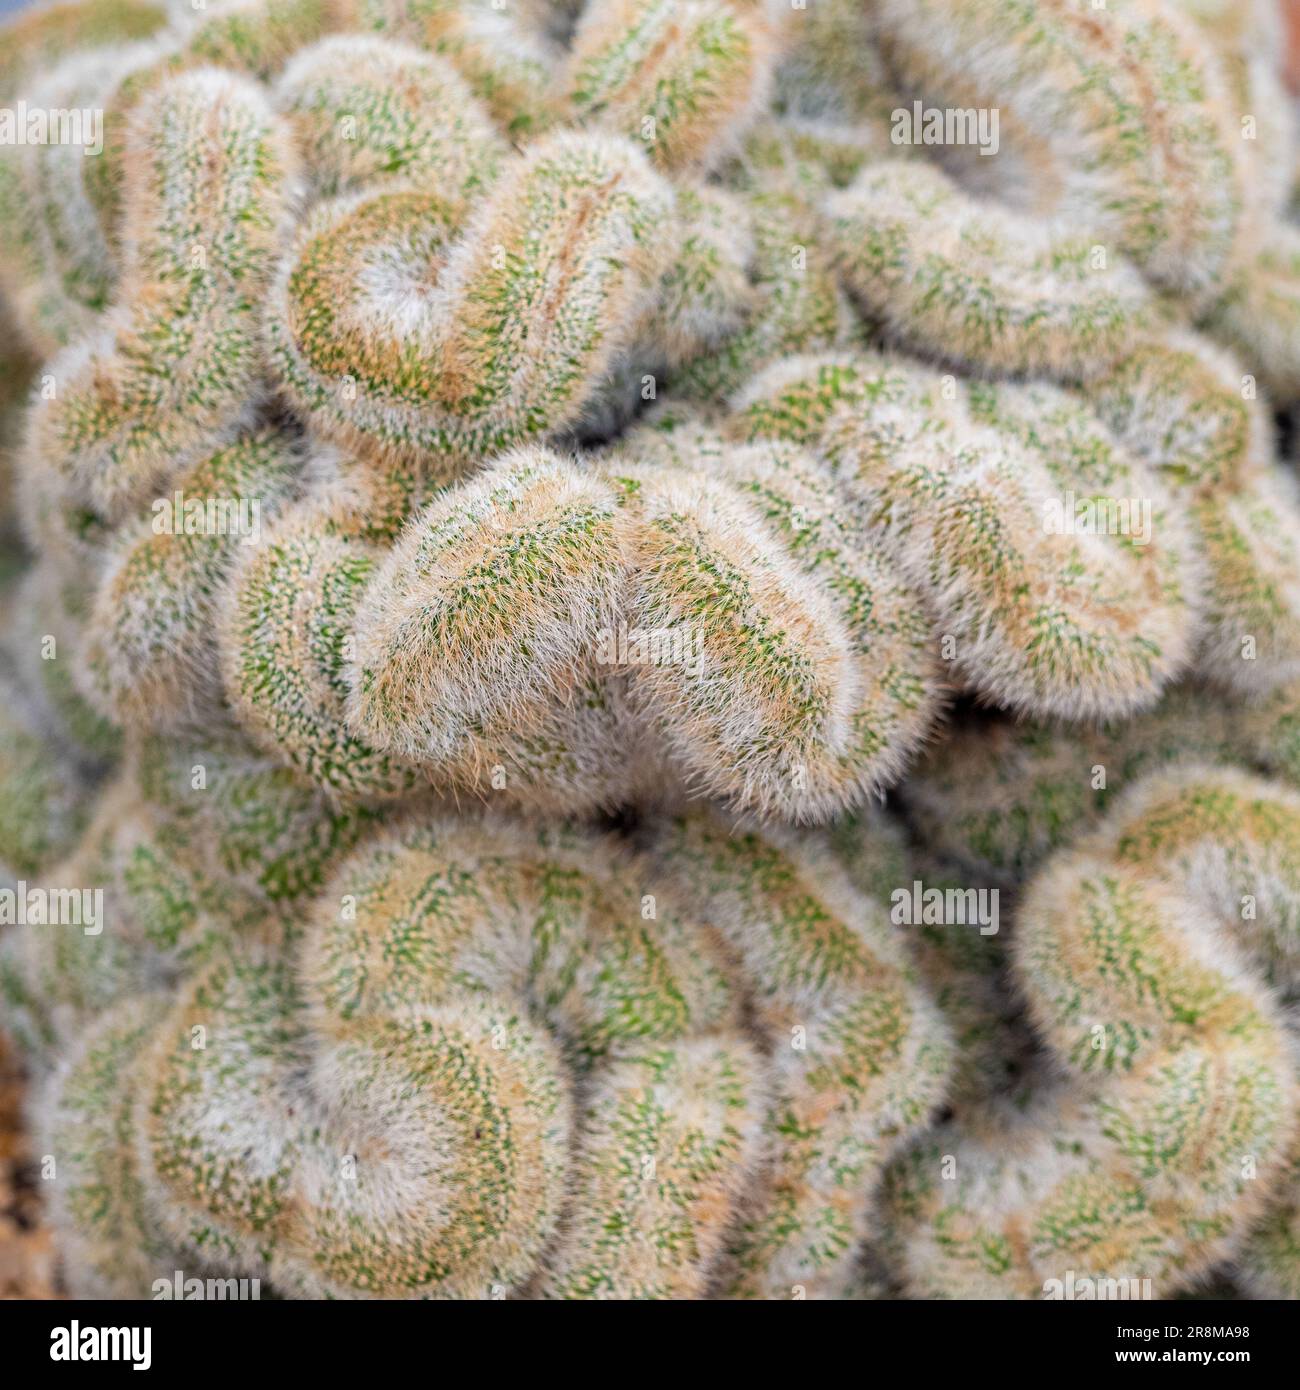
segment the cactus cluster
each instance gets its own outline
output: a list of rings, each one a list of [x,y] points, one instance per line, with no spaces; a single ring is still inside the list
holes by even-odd
[[[854,888],[827,848],[751,834],[739,839],[706,814],[675,818],[635,857],[600,834],[432,814],[377,833],[341,865],[298,929],[265,918],[209,950],[180,986],[124,994],[82,1034],[46,1116],[51,1142],[73,1166],[58,1198],[80,1245],[87,1288],[139,1293],[163,1249],[174,1262],[269,1278],[279,1289],[318,1296],[491,1297],[501,1289],[562,1297],[766,1296],[796,1284],[831,1295],[850,1285],[869,1219],[871,1183],[906,1136],[919,1130],[942,1092],[950,1043],[941,1015],[918,985],[880,907]],[[809,1028],[817,1045],[791,1053],[790,1028]]]
[[[174,1272],[249,1279],[292,1298],[1042,1298],[1069,1281],[1132,1281],[1172,1298],[1213,1277],[1244,1297],[1300,1297],[1300,1080],[1293,1034],[1300,942],[1300,492],[1291,455],[1300,404],[1300,255],[1293,102],[1281,79],[1274,5],[1195,0],[547,0],[65,0],[0,30],[0,96],[37,123],[0,147],[0,535],[0,847],[0,1023],[24,1049],[65,1285],[82,1296],[143,1297]]]

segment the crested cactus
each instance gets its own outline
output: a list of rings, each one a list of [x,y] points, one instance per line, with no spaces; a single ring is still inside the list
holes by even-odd
[[[263,93],[238,77],[205,68],[162,85],[138,110],[128,147],[127,221],[122,238],[131,251],[119,300],[102,327],[49,364],[56,392],[40,401],[30,423],[30,445],[45,467],[54,469],[74,496],[116,522],[205,446],[233,435],[248,420],[256,398],[261,352],[255,317],[285,225],[285,209],[297,160]]]
[[[886,1219],[905,1285],[918,1296],[1038,1296],[1066,1276],[1150,1280],[1158,1297],[1234,1252],[1274,1192],[1285,1186],[1296,1119],[1294,1076],[1284,1015],[1263,980],[1294,977],[1298,887],[1294,871],[1300,804],[1296,794],[1248,775],[1190,765],[1137,784],[1092,835],[1050,859],[1031,880],[1022,903],[1013,960],[1031,1018],[1063,1072],[1063,1082],[995,1132],[938,1134],[901,1159],[887,1184]],[[955,1161],[956,1182],[942,1181],[943,1153]],[[1243,913],[1241,896],[1258,894],[1258,916]]]
[[[1295,480],[1297,134],[1271,1],[1191,0],[509,0],[57,0],[0,36],[0,110],[86,114],[92,129],[0,130],[0,535],[0,1023],[24,1051],[65,1288],[76,1296],[145,1298],[160,1275],[259,1279],[275,1297],[367,1299],[1044,1298],[1073,1274],[1181,1297],[1211,1279],[1240,1297],[1298,1296],[1300,1080],[1294,1040],[1300,894],[1300,487]]]
[[[94,164],[97,136],[93,128],[80,130],[81,141],[53,146],[6,146],[0,156],[0,210],[3,220],[0,279],[13,317],[43,356],[85,335],[112,295],[118,268],[87,184],[87,167]],[[95,111],[116,89],[123,69],[146,65],[154,53],[150,44],[72,54],[32,85],[31,100],[42,108]]]
[[[52,754],[51,741],[17,684],[5,679],[3,686],[3,733],[0,737],[0,875],[15,877],[40,871],[72,848],[84,827],[86,786],[74,763]]]
[[[700,670],[681,660],[640,666],[633,677],[633,699],[662,725],[666,743],[697,784],[743,808],[797,820],[821,820],[895,779],[933,720],[938,698],[935,665],[922,612],[915,596],[891,577],[885,567],[854,553],[853,512],[815,459],[794,448],[753,446],[723,453],[716,482],[698,470],[663,468],[631,474],[643,523],[633,529],[631,615],[639,629],[695,633],[703,653]]]
[[[1095,13],[1068,0],[1040,0],[1032,6],[1013,0],[881,0],[875,8],[883,52],[902,85],[939,105],[945,91],[957,93],[962,108],[999,108],[1014,144],[1013,183],[1003,191],[1038,215],[1080,224],[1143,269],[1155,284],[1198,297],[1221,287],[1244,234],[1247,174],[1225,77],[1205,39],[1165,3],[1120,3]]]
[[[435,183],[442,194],[468,197],[494,180],[507,149],[456,69],[436,56],[389,40],[338,34],[297,53],[276,82],[279,105],[291,125],[316,197],[330,197],[390,181],[414,180]]]
[[[344,673],[350,628],[363,587],[377,563],[376,548],[342,532],[322,518],[314,500],[302,506],[242,566],[221,619],[228,626],[222,644],[227,664],[224,683],[243,727],[273,753],[279,753],[323,787],[342,795],[401,793],[414,786],[414,771],[370,748],[348,731],[342,716],[348,689]]]
[[[608,711],[622,700],[660,732],[665,751],[688,779],[744,809],[818,821],[892,780],[926,732],[938,702],[926,625],[915,600],[880,567],[853,555],[852,536],[826,495],[834,485],[811,457],[755,446],[732,456],[716,479],[700,467],[624,469],[621,456],[610,461],[607,477],[586,475],[555,455],[527,450],[508,455],[474,481],[451,490],[421,513],[364,590],[354,617],[356,661],[346,716],[366,740],[455,781],[511,761],[510,745],[522,733],[571,730],[572,756],[589,777],[592,751],[603,751],[607,774],[617,778],[619,754]],[[641,657],[631,634],[659,634],[661,651]],[[594,702],[586,693],[593,684],[609,692]]]
[[[211,654],[210,627],[218,613],[224,578],[241,547],[259,544],[260,531],[295,480],[297,460],[288,441],[270,430],[242,437],[176,477],[172,496],[159,498],[149,519],[124,530],[119,551],[108,562],[88,621],[87,680],[93,680],[110,714],[125,723],[165,727],[194,719],[221,706],[222,690]]]
[[[1271,465],[1236,490],[1201,500],[1193,510],[1205,548],[1209,577],[1200,668],[1207,677],[1249,697],[1266,693],[1300,676],[1300,502],[1300,489],[1292,473]]]
[[[776,159],[777,169],[770,181],[749,172],[736,179],[743,208],[744,247],[751,252],[745,270],[749,283],[744,299],[732,286],[732,275],[714,275],[712,284],[743,317],[739,328],[719,344],[708,344],[681,363],[669,358],[672,388],[686,398],[713,401],[739,390],[759,369],[792,355],[851,345],[858,341],[858,327],[845,291],[834,274],[831,259],[822,243],[813,192],[790,178],[788,165],[801,162],[799,154],[783,141]]]
[[[1238,482],[1262,470],[1271,456],[1271,426],[1261,401],[1246,391],[1251,381],[1235,358],[1208,340],[1186,332],[1173,332],[1139,342],[1086,386],[1086,394],[1100,417],[1120,440],[1172,484],[1201,493]]]
[[[352,0],[233,0],[191,27],[182,25],[158,43],[137,51],[139,56],[125,71],[104,112],[104,157],[88,168],[85,177],[89,195],[99,210],[101,221],[109,239],[120,242],[131,162],[128,146],[137,110],[159,86],[192,70],[211,67],[265,81],[277,74],[299,47],[310,44],[350,22]]]
[[[767,95],[774,51],[769,20],[760,4],[713,0],[598,0],[586,7],[574,38],[563,83],[566,89],[569,114],[644,141],[656,163],[671,168],[724,158],[734,130],[761,110]]]
[[[422,463],[445,478],[475,459],[567,424],[607,365],[662,261],[650,232],[671,210],[671,192],[629,143],[602,137],[566,133],[544,138],[504,168],[498,180],[468,212],[436,182],[328,205],[311,218],[274,289],[268,326],[272,357],[289,393],[323,434],[369,457]]]
[[[974,370],[1078,379],[1104,371],[1157,317],[1152,295],[1138,272],[1119,257],[1098,264],[1097,249],[1087,231],[1053,232],[1048,225],[1008,209],[982,205],[964,193],[936,167],[896,160],[865,168],[849,188],[832,194],[825,207],[835,253],[848,286],[893,335],[912,348]]]
[[[25,76],[72,51],[143,39],[155,33],[167,22],[164,6],[144,0],[90,0],[89,4],[71,1],[28,11],[6,24],[4,54],[0,64],[0,94],[6,99],[20,92]]]
[[[594,835],[437,820],[383,834],[340,866],[296,946],[263,930],[222,951],[170,1000],[128,1001],[100,1026],[44,1104],[51,1143],[73,1166],[58,1215],[86,1256],[85,1277],[131,1293],[156,1250],[271,1279],[289,1291],[356,1297],[493,1297],[499,1288],[578,1297],[695,1297],[731,1280],[756,1292],[843,1284],[862,1234],[868,1176],[924,1120],[943,1089],[949,1041],[883,921],[824,857],[698,820],[682,823],[650,860],[631,860]],[[802,1110],[843,1154],[828,1175],[816,1161],[813,1137],[782,1138],[786,1106]],[[740,1027],[740,1008],[752,992],[774,1055],[759,1052]],[[854,1080],[867,1023],[880,1035],[867,1093]],[[769,1212],[753,1232],[736,1232],[730,1212]],[[788,1045],[791,1020],[812,1034],[806,1051]],[[843,962],[830,979],[815,964],[827,950]],[[583,1078],[581,1107],[573,1105],[570,1077]],[[110,1126],[114,1147],[84,1137]],[[802,940],[787,939],[792,922],[806,923]],[[113,1263],[119,1240],[134,1258]]]
[[[667,863],[679,865],[686,882],[755,982],[758,1016],[767,1030],[797,1037],[805,1031],[814,1040],[808,1050],[791,1046],[776,1055],[766,1125],[772,1152],[764,1177],[766,1204],[740,1225],[731,1254],[730,1292],[741,1297],[787,1296],[794,1288],[821,1295],[843,1283],[857,1243],[866,1234],[874,1176],[901,1136],[920,1122],[942,1092],[950,1062],[950,1042],[938,1014],[914,984],[913,969],[880,910],[853,901],[853,888],[828,851],[814,844],[795,852],[780,843],[690,820],[670,828],[659,850]]]
[[[1281,399],[1293,399],[1300,387],[1300,230],[1287,223],[1277,223],[1268,229],[1214,311],[1212,322],[1215,329],[1243,354],[1260,375],[1262,385]]]
[[[497,123],[511,135],[523,137],[540,133],[548,123],[548,89],[561,53],[550,35],[548,0],[523,0],[507,5],[488,0],[355,0],[360,27],[431,50],[450,60],[491,112]]]
[[[969,384],[890,359],[834,358],[793,359],[760,375],[740,397],[735,427],[740,436],[796,439],[812,445],[862,503],[871,528],[911,585],[930,601],[944,654],[966,684],[1000,705],[1030,714],[1085,718],[1123,716],[1152,703],[1165,683],[1185,667],[1193,650],[1200,595],[1190,527],[1150,469],[1122,448],[1083,400],[1057,387]],[[1121,611],[1134,625],[1114,621]]]

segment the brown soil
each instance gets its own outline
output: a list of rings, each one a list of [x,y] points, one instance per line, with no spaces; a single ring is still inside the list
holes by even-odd
[[[47,1299],[61,1297],[56,1284],[56,1267],[51,1230],[44,1221],[37,1174],[24,1128],[22,1111],[26,1082],[15,1051],[0,1031],[0,1299]]]

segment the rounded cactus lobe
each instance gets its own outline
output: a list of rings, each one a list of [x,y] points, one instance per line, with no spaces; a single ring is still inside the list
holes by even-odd
[[[1021,901],[1012,961],[1031,1016],[1064,1079],[1041,1093],[1037,1106],[1000,1126],[950,1127],[914,1150],[889,1178],[885,1208],[913,1295],[1038,1297],[1066,1276],[1147,1281],[1155,1293],[1180,1287],[1233,1252],[1285,1179],[1296,1119],[1290,1048],[1277,1000],[1250,965],[1290,973],[1295,945],[1294,857],[1300,825],[1295,794],[1249,774],[1192,764],[1150,774],[1130,789],[1090,836],[1052,856],[1031,879]],[[1243,916],[1237,894],[1247,884],[1268,888],[1258,915]],[[941,1182],[938,1156],[955,1155],[957,1183]]]
[[[130,252],[115,305],[89,337],[65,350],[47,369],[59,388],[39,400],[32,417],[29,444],[43,467],[58,473],[87,505],[115,524],[156,494],[181,466],[236,435],[248,421],[259,387],[262,356],[256,316],[286,227],[287,198],[297,165],[292,149],[263,94],[248,80],[209,68],[174,77],[154,91],[134,114],[128,150],[124,240]]]
[[[977,161],[1002,164],[998,192],[1042,215],[1093,230],[1098,241],[1129,257],[1157,284],[1204,299],[1224,283],[1244,236],[1248,173],[1226,81],[1204,36],[1166,4],[1132,3],[1097,11],[1081,9],[1068,0],[1049,0],[1028,8],[1012,0],[973,4],[965,0],[889,0],[875,9],[881,46],[897,78],[927,105],[945,106],[944,93],[959,93],[962,109],[999,109],[1004,158]]]
[[[346,726],[343,709],[351,689],[345,675],[352,653],[352,623],[364,589],[380,560],[380,549],[340,530],[332,505],[313,498],[297,505],[234,573],[222,617],[221,652],[224,683],[240,723],[270,755],[281,757],[314,785],[342,800],[400,796],[417,786],[416,773],[353,736]]]
[[[211,628],[221,612],[226,580],[242,551],[260,545],[263,530],[297,482],[301,464],[291,440],[272,430],[245,437],[199,462],[178,477],[172,494],[156,499],[148,521],[125,527],[93,601],[86,662],[106,710],[125,725],[165,728],[199,720],[221,708],[223,692],[211,642]]]
[[[1032,374],[1070,381],[1094,377],[1128,349],[1134,339],[1158,321],[1152,296],[1138,272],[1119,256],[1098,265],[1095,239],[1085,230],[1057,229],[997,204],[967,196],[938,169],[916,162],[893,161],[865,168],[849,188],[830,195],[824,208],[836,261],[850,291],[903,345],[979,373]]]
[[[462,208],[446,195],[413,188],[369,194],[323,206],[308,222],[272,296],[268,326],[272,355],[288,391],[320,431],[368,457],[410,459],[448,478],[471,462],[572,424],[634,322],[661,268],[666,249],[653,232],[672,210],[671,192],[630,143],[567,132],[541,140],[505,165],[496,183],[461,222]]]
[[[594,653],[598,633],[614,624],[623,566],[623,542],[617,497],[612,488],[545,450],[530,447],[507,456],[473,482],[446,494],[417,517],[370,583],[357,614],[357,677],[348,713],[354,728],[404,757],[433,764],[460,756],[463,745],[502,711],[554,700],[572,685]]]
[[[384,38],[350,34],[333,36],[297,52],[275,84],[278,104],[292,128],[316,197],[325,197],[406,181],[467,202],[493,182],[508,150],[468,86],[450,64],[434,55]]]
[[[616,0],[587,5],[577,28],[561,84],[566,114],[644,141],[652,158],[665,169],[718,161],[766,100],[775,49],[772,27],[761,6],[739,5],[721,0]]]

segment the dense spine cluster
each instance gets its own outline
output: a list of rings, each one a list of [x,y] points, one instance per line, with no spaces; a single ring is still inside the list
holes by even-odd
[[[71,495],[116,522],[202,449],[234,436],[248,422],[258,397],[260,355],[254,322],[286,225],[286,210],[297,160],[263,93],[245,80],[203,68],[161,86],[136,112],[128,145],[130,169],[123,240],[128,252],[119,295],[98,330],[49,364],[58,389],[34,410],[29,424],[33,466],[53,470]]]
[[[848,189],[833,193],[826,205],[834,251],[848,287],[899,341],[911,349],[973,370],[1077,380],[1105,371],[1157,318],[1152,294],[1137,271],[1119,256],[1108,262],[1086,230],[1063,229],[966,196],[940,169],[918,163],[891,161],[865,168]]]
[[[874,535],[910,584],[930,602],[945,654],[966,684],[991,701],[1026,713],[1081,718],[1121,717],[1147,705],[1191,657],[1201,598],[1190,529],[1151,470],[1113,438],[1083,399],[1059,387],[968,383],[894,359],[837,355],[789,360],[758,376],[742,395],[733,428],[741,438],[795,439],[814,449],[861,503]],[[1143,499],[1150,510],[1148,535],[1072,529],[1071,498],[1116,508],[1122,499]]]
[[[1247,171],[1225,76],[1203,36],[1171,6],[1156,0],[1116,0],[1103,17],[1069,0],[879,0],[875,8],[882,50],[908,93],[941,107],[948,98],[965,108],[999,108],[1002,127],[1016,157],[1003,162],[1000,195],[1040,217],[1093,229],[1103,244],[1134,261],[1157,285],[1198,298],[1222,285],[1246,234]]]
[[[738,841],[704,818],[682,823],[655,861],[628,859],[597,836],[437,818],[380,835],[340,866],[293,950],[296,972],[261,928],[226,943],[174,998],[127,999],[93,1030],[50,1101],[48,1140],[73,1168],[59,1201],[78,1238],[87,1286],[137,1293],[151,1253],[272,1281],[289,1292],[337,1296],[493,1297],[508,1291],[563,1297],[697,1297],[729,1284],[786,1297],[844,1286],[863,1233],[866,1179],[930,1113],[946,1070],[948,1037],[873,907],[812,852],[749,835]],[[786,1106],[800,1108],[843,1153],[829,1173],[814,1160],[813,1138],[783,1138]],[[762,1044],[740,1026],[740,1009],[750,995],[762,1002]],[[864,1049],[872,1052],[870,1094],[846,1079]],[[786,1031],[798,1019],[814,1032],[807,1054],[796,1055]],[[740,1210],[769,1213],[758,1227],[733,1230]],[[828,979],[812,968],[826,950],[843,962]],[[885,1049],[871,1048],[861,1024],[871,1023]],[[134,1262],[115,1261],[119,1241],[135,1251]]]
[[[438,181],[325,205],[309,221],[276,286],[268,326],[272,357],[292,398],[323,435],[372,458],[411,462],[450,478],[476,460],[572,422],[639,308],[663,257],[651,244],[650,232],[671,210],[670,192],[630,143],[600,136],[564,133],[545,137],[505,166],[497,182],[470,211]]]
[[[65,1284],[74,1295],[142,1297],[178,1269],[300,1298],[1043,1298],[1067,1279],[1133,1280],[1168,1298],[1213,1275],[1247,1297],[1300,1295],[1300,1085],[1294,1041],[1300,854],[1300,254],[1294,125],[1271,0],[816,0],[212,0],[211,4],[49,3],[0,33],[0,100],[52,121],[0,146],[0,1020],[26,1055]]]
[[[901,1162],[888,1181],[886,1198],[900,1277],[917,1296],[1039,1296],[1050,1280],[1066,1277],[1148,1280],[1157,1298],[1204,1273],[1228,1254],[1286,1180],[1296,1121],[1293,1062],[1284,1013],[1264,979],[1284,985],[1294,978],[1299,800],[1294,793],[1244,774],[1192,765],[1137,783],[1093,835],[1049,860],[1028,883],[1020,910],[1013,964],[1033,1021],[1064,1077],[1054,1089],[1044,1083],[1028,1110],[990,1134],[985,1126],[940,1131]],[[941,1178],[944,1153],[951,1155],[951,1181]]]
[[[617,0],[587,5],[575,35],[565,78],[568,114],[644,140],[656,162],[670,168],[716,161],[727,153],[726,132],[754,116],[765,102],[775,48],[771,28],[776,19],[765,16],[763,4],[716,0]]]

